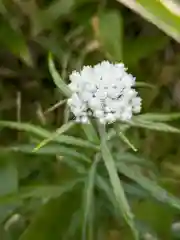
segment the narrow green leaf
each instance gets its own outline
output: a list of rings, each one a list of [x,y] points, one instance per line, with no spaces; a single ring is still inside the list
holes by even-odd
[[[180,200],[170,194],[168,194],[168,192],[159,186],[158,187],[157,183],[152,181],[145,177],[138,171],[132,168],[128,167],[125,163],[119,162],[116,163],[116,164],[118,168],[118,171],[129,178],[133,180],[137,183],[151,195],[151,196],[164,203],[166,203],[175,208],[180,209]]]
[[[75,124],[75,122],[69,122],[65,124],[64,124],[53,133],[52,132],[51,137],[47,138],[41,142],[35,147],[34,151],[37,151],[44,146],[55,139],[60,135],[64,133],[74,126]]]
[[[180,23],[180,17],[174,14],[167,9],[160,1],[154,0],[149,1],[145,0],[136,0],[138,1],[130,0],[129,1],[123,0],[116,0],[123,4],[139,14],[146,19],[154,24],[159,28],[165,32],[167,34],[172,37],[177,41],[180,42],[180,27],[179,29]]]
[[[94,128],[92,124],[93,123],[88,123],[90,124],[82,124],[81,126],[87,138],[90,142],[95,142],[93,143],[99,144],[99,139],[95,129]]]
[[[50,132],[49,132],[43,128],[39,126],[36,126],[32,124],[26,123],[22,123],[10,121],[0,121],[0,127],[4,127],[17,130],[22,131],[23,131],[37,135],[37,136],[45,138],[46,137],[50,136]]]
[[[136,152],[137,150],[129,140],[124,134],[121,129],[120,125],[115,125],[115,129],[117,134],[122,140],[124,142],[134,151]]]
[[[128,123],[132,126],[148,129],[158,131],[167,132],[176,133],[180,133],[180,130],[165,123],[158,122],[154,122],[135,118]]]
[[[72,94],[71,91],[61,78],[55,67],[52,57],[51,53],[49,53],[48,64],[49,62],[49,70],[56,85],[65,96],[69,98],[71,95]],[[90,123],[91,124],[82,125],[82,127],[87,137],[87,139],[93,142],[98,142],[98,138],[95,130],[92,124]]]
[[[99,131],[101,139],[101,151],[104,162],[105,165],[111,182],[115,197],[118,204],[118,210],[120,211],[120,215],[122,214],[125,220],[131,229],[134,237],[134,239],[138,240],[139,239],[139,235],[135,227],[134,222],[134,217],[132,213],[129,205],[125,195],[123,187],[119,178],[114,160],[108,148],[106,141],[106,136],[104,126],[103,126],[99,124]]]
[[[91,162],[89,158],[86,157],[83,153],[77,152],[77,150],[73,148],[67,147],[57,144],[50,144],[41,148],[37,151],[35,152],[33,151],[35,146],[36,145],[28,144],[18,144],[20,145],[15,145],[7,147],[0,147],[0,151],[3,152],[18,152],[31,154],[42,155],[53,155],[68,156],[77,158],[87,162]]]
[[[129,153],[130,152],[125,152],[123,153],[118,153],[114,155],[117,160],[117,161],[121,161],[125,163],[127,163],[131,165],[136,165],[150,168],[154,170],[156,170],[156,166],[155,166],[154,162],[151,161],[147,159],[137,155]]]
[[[87,239],[86,236],[87,236],[86,231],[87,233],[87,226],[89,225],[88,239],[91,240],[93,240],[93,226],[94,204],[93,205],[94,197],[94,187],[95,183],[96,171],[98,163],[100,160],[99,156],[97,154],[97,157],[92,164],[92,165],[89,171],[85,185],[84,198],[84,212],[83,231],[83,239]]]
[[[146,113],[144,114],[138,115],[136,118],[136,119],[148,121],[160,122],[164,122],[176,120],[180,118],[180,113],[173,113],[165,114],[161,113],[163,114],[155,113]]]
[[[15,129],[20,131],[24,131],[30,133],[32,133],[38,136],[39,137],[46,138],[50,138],[52,134],[52,133],[39,126],[36,126],[32,124],[25,123],[21,123],[10,121],[0,121],[0,127],[6,127],[11,129]],[[77,146],[81,147],[90,148],[95,150],[99,150],[99,146],[96,145],[88,141],[78,138],[71,136],[61,135],[54,139],[52,140],[58,143],[60,143]]]
[[[149,88],[154,89],[157,87],[153,85],[145,82],[142,82],[136,81],[135,85],[136,87]]]
[[[55,65],[53,61],[53,58],[51,53],[49,53],[48,60],[49,71],[50,71],[52,77],[55,84],[58,88],[66,97],[70,97],[71,96],[71,92],[67,85],[66,84],[62,79],[57,71],[55,67]]]

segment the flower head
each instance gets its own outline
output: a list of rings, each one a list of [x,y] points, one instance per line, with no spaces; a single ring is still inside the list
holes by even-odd
[[[107,61],[104,61],[92,67],[90,66],[84,66],[80,72],[73,71],[70,77],[70,81],[69,87],[72,92],[72,96],[68,99],[68,103],[72,112],[75,116],[76,121],[83,123],[87,123],[90,116],[98,119],[102,123],[111,123],[119,120],[122,121],[127,121],[131,119],[133,113],[139,113],[141,109],[141,99],[135,89],[133,88],[135,84],[135,79],[132,75],[127,73],[126,69],[122,63],[116,64],[112,64]]]

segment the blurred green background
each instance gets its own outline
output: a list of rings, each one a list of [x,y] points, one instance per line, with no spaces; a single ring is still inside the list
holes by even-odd
[[[180,0],[174,0],[38,0],[0,0],[0,239],[5,240],[50,240],[81,239],[77,232],[81,225],[81,185],[71,192],[73,182],[67,186],[62,184],[77,177],[77,173],[69,169],[68,164],[64,166],[61,162],[61,158],[72,160],[82,151],[80,143],[76,150],[69,148],[68,139],[60,140],[54,144],[48,144],[38,152],[32,153],[33,147],[41,140],[48,137],[58,128],[67,121],[69,112],[63,103],[57,104],[63,97],[53,82],[48,69],[48,52],[52,53],[55,60],[56,67],[64,81],[68,81],[68,76],[74,69],[79,70],[84,65],[93,65],[105,59],[118,62],[123,61],[130,71],[144,87],[138,89],[143,99],[143,113],[152,112],[169,114],[180,111]],[[162,132],[140,128],[127,130],[127,136],[138,150],[131,163],[131,157],[125,156],[129,161],[130,166],[142,158],[146,159],[150,165],[145,167],[143,174],[158,183],[176,196],[180,198],[180,134],[166,133],[166,128]],[[140,189],[136,188],[130,179],[122,176],[123,181],[127,186],[128,199],[132,204],[134,213],[141,221],[137,224],[142,234],[142,239],[168,239],[180,239],[180,216],[179,212],[169,207],[150,200],[149,196]],[[120,228],[112,216],[111,204],[105,200],[102,193],[97,191],[95,199],[97,217],[93,220],[96,227],[97,236],[89,235],[83,239],[113,240],[132,239],[125,226]],[[114,141],[116,150],[120,148],[123,154],[133,153],[126,144]],[[72,130],[70,135],[84,138],[78,127]],[[180,120],[175,120],[172,125],[180,129]],[[153,164],[153,174],[148,173]],[[61,201],[59,196],[64,192],[69,192],[61,197]],[[88,149],[85,155],[92,156]],[[79,172],[85,171],[76,166]]]

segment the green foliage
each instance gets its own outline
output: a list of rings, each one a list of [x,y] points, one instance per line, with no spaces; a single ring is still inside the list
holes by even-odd
[[[179,157],[180,123],[179,79],[180,5],[178,0],[128,0],[109,1],[71,0],[36,1],[32,0],[24,1],[2,0],[0,4],[0,96],[0,118],[0,240],[60,239],[64,240],[85,239],[91,240],[138,239],[176,239],[180,238],[179,221],[180,202],[179,187]],[[89,125],[81,125],[73,122],[67,104],[67,98],[72,94],[67,85],[69,74],[74,70],[79,70],[83,65],[94,64],[105,59],[115,62],[123,61],[137,79],[136,86],[143,99],[143,111],[127,123],[112,124],[105,129],[92,120]]]

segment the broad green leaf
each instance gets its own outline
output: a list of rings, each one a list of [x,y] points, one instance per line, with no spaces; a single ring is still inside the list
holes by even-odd
[[[113,60],[117,61],[121,61],[123,57],[122,54],[122,47],[123,49],[122,42],[122,29],[123,27],[122,18],[119,12],[111,10],[108,11],[103,11],[99,16],[99,24],[98,35],[100,42],[101,42],[104,49],[110,56]]]
[[[159,122],[164,122],[176,120],[180,118],[180,113],[173,113],[165,114],[161,113],[163,114],[153,113],[146,113],[144,114],[138,115],[136,118],[136,119],[148,121]]]
[[[81,203],[80,199],[81,195],[81,190],[78,189],[80,188],[75,188],[73,191],[69,192],[58,198],[50,200],[44,205],[42,207],[35,217],[34,218],[32,222],[29,226],[24,232],[20,238],[20,240],[32,240],[36,239],[40,240],[59,239],[64,239],[73,215],[77,210],[77,209],[81,207]],[[74,239],[76,239],[76,236],[74,236]]]
[[[177,198],[168,193],[167,191],[162,188],[155,182],[150,180],[146,177],[142,175],[143,174],[139,172],[137,168],[129,167],[124,163],[120,162],[117,162],[116,165],[118,168],[119,172],[131,179],[135,181],[137,183],[144,189],[153,197],[159,201],[170,205],[171,206],[180,210],[180,200]]]
[[[138,240],[139,239],[139,235],[135,227],[134,222],[134,217],[132,213],[129,205],[125,195],[123,187],[118,175],[116,166],[114,160],[108,147],[106,141],[106,136],[104,126],[100,125],[99,126],[99,130],[101,141],[101,149],[102,157],[108,173],[113,190],[116,200],[118,204],[118,211],[120,212],[120,216],[122,214],[125,220],[131,229],[134,237],[134,239]]]
[[[10,24],[3,19],[1,17],[0,24],[0,44],[5,47],[9,50],[14,54],[16,55],[26,62],[26,64],[31,65],[33,64],[32,61],[30,53],[26,42],[23,35],[20,31],[19,29],[13,29]]]
[[[153,0],[149,1],[145,0],[135,0],[137,1],[131,0],[127,0],[129,1],[123,0],[116,0],[118,1],[131,9],[139,14],[147,20],[151,22],[166,33],[168,35],[175,39],[176,41],[180,42],[180,17],[176,15],[171,12],[158,0]]]
[[[58,88],[66,97],[70,97],[71,96],[71,92],[67,85],[66,84],[62,79],[60,75],[59,74],[56,69],[53,61],[52,54],[50,53],[49,52],[48,61],[49,70],[55,84]]]

